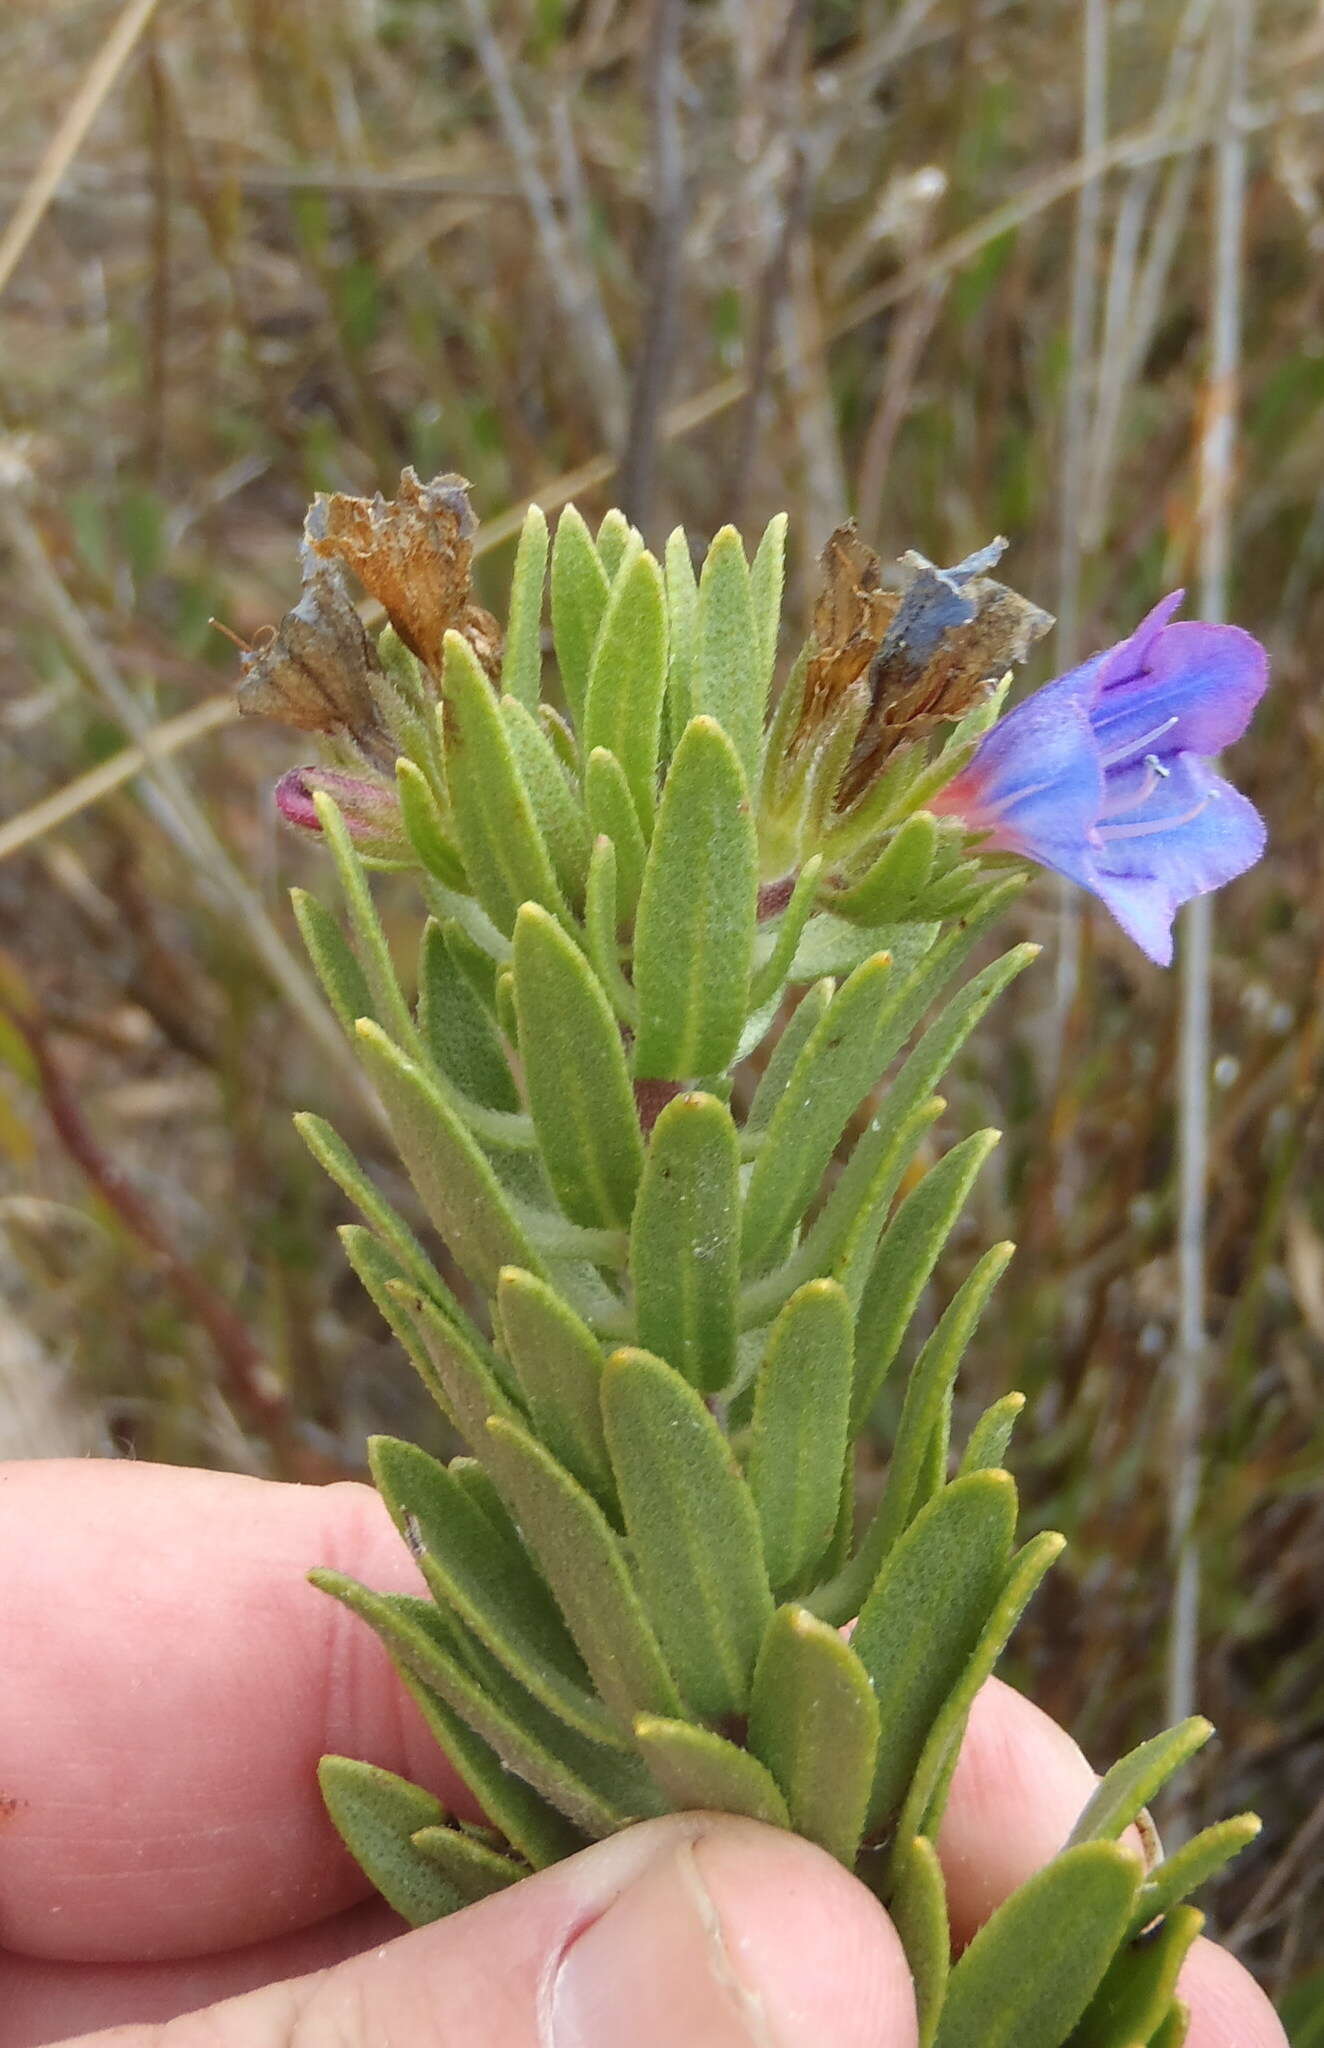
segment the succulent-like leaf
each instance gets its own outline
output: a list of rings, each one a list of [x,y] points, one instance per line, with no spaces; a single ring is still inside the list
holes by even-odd
[[[468,641],[452,630],[445,638],[443,729],[447,782],[455,833],[475,897],[500,931],[509,936],[520,904],[531,899],[560,916],[567,914],[552,862],[494,692]]]
[[[744,1125],[744,1133],[747,1144],[762,1140],[776,1108],[783,1095],[806,1042],[826,1011],[835,993],[834,982],[824,977],[806,990],[781,1032],[754,1093]]]
[[[861,1298],[857,1324],[856,1374],[852,1418],[858,1430],[876,1400],[920,1298],[979,1171],[999,1140],[999,1132],[978,1132],[951,1149],[909,1194],[885,1231]]]
[[[630,1262],[639,1343],[662,1356],[703,1392],[718,1392],[729,1384],[736,1371],[736,1310],[739,1281],[739,1140],[729,1110],[712,1095],[690,1093],[677,1096],[660,1111],[651,1135],[632,1226]]]
[[[1066,1851],[1012,1894],[978,1933],[952,1971],[936,2035],[935,2048],[1060,2048],[1087,2008],[1125,1928],[1139,1879],[1138,1865],[1116,1844],[1095,1842]]]
[[[642,546],[642,539],[623,511],[611,507],[604,515],[600,523],[595,543],[599,558],[609,578],[615,581],[627,554],[636,557]]]
[[[618,1025],[601,986],[582,953],[543,909],[527,903],[517,917],[514,939],[515,996],[521,1060],[543,1161],[565,1214],[586,1227],[624,1227],[629,1223],[645,1154]]]
[[[876,1055],[892,984],[891,960],[884,953],[863,964],[835,994],[829,1009],[808,1036],[771,1118],[746,1191],[742,1247],[745,1270],[758,1270],[773,1255],[809,1203],[853,1110],[880,1073]]]
[[[850,1645],[801,1606],[778,1608],[764,1637],[753,1681],[748,1734],[750,1749],[762,1760],[785,1795],[792,1827],[852,1868],[865,1822],[880,1740],[879,1707],[866,1669]]]
[[[1211,1825],[1174,1850],[1148,1875],[1140,1890],[1127,1937],[1134,1938],[1155,1919],[1169,1911],[1206,1882],[1261,1833],[1261,1822],[1254,1814],[1240,1814]]]
[[[487,1418],[494,1414],[519,1417],[520,1411],[503,1387],[490,1351],[481,1339],[473,1340],[459,1330],[434,1303],[410,1288],[388,1282],[386,1291],[400,1302],[420,1334],[445,1407],[471,1449],[477,1451],[484,1444]]]
[[[604,1422],[641,1593],[682,1693],[696,1713],[715,1720],[746,1709],[755,1661],[773,1607],[753,1501],[728,1444],[699,1395],[663,1362],[637,1350],[622,1350],[607,1361],[603,1390]]]
[[[602,1425],[600,1400],[603,1354],[596,1337],[560,1294],[537,1277],[516,1268],[506,1268],[499,1277],[497,1317],[504,1346],[525,1397],[538,1436],[552,1455],[601,1503],[614,1503],[614,1483]]]
[[[336,918],[313,896],[300,888],[291,889],[291,902],[303,942],[334,1014],[347,1032],[352,1033],[359,1017],[377,1015],[365,975]]]
[[[590,962],[619,1019],[633,1031],[637,1025],[638,1005],[635,990],[623,973],[618,936],[620,913],[616,852],[612,840],[602,833],[595,840],[590,860],[585,900],[585,934]]]
[[[376,1593],[337,1573],[318,1570],[310,1574],[312,1582],[341,1601],[374,1628],[399,1666],[447,1703],[493,1748],[503,1762],[591,1837],[599,1838],[658,1811],[658,1801],[635,1761],[583,1738],[540,1706],[491,1658],[467,1643],[463,1653],[445,1640],[433,1602]]]
[[[609,597],[610,580],[582,517],[573,505],[567,505],[559,515],[551,555],[551,616],[557,664],[566,700],[577,726],[581,725],[593,650]]]
[[[711,718],[695,717],[681,736],[667,776],[640,894],[635,945],[635,977],[640,1019],[633,1066],[638,1077],[683,1080],[720,1073],[735,1053],[746,1015],[756,899],[756,844],[744,777],[730,739]]]
[[[791,1297],[771,1328],[757,1377],[747,1477],[760,1520],[766,1564],[774,1592],[780,1596],[798,1589],[826,1552],[836,1526],[846,1465],[853,1362],[853,1316],[843,1290],[831,1280],[814,1280]]]
[[[566,901],[577,906],[583,899],[590,848],[590,837],[584,803],[577,787],[573,787],[543,726],[524,705],[512,698],[504,698],[499,708],[538,826]]]
[[[385,1108],[397,1149],[428,1215],[465,1271],[489,1291],[494,1291],[502,1266],[520,1265],[539,1274],[544,1268],[486,1157],[433,1080],[386,1038],[377,1026],[364,1021],[357,1032],[360,1051]]]
[[[526,513],[517,547],[512,577],[501,672],[501,690],[535,713],[541,696],[542,656],[542,607],[549,543],[547,521],[539,506],[531,505]]]
[[[1190,2010],[1179,2000],[1174,2000],[1159,2027],[1151,2038],[1147,2048],[1183,2048],[1188,2036],[1190,2017]],[[1296,2048],[1318,2048],[1318,2039],[1307,2039],[1294,2030],[1292,2037]]]
[[[530,1874],[529,1866],[500,1853],[457,1826],[428,1825],[417,1830],[411,1838],[414,1849],[446,1879],[466,1906],[492,1895]]]
[[[1151,1935],[1126,1945],[1112,1960],[1090,2004],[1071,2034],[1069,2048],[1131,2048],[1151,2041],[1173,2004],[1180,1968],[1202,1926],[1204,1915],[1189,1906],[1177,1907]]]
[[[676,1811],[713,1809],[784,1828],[790,1825],[786,1803],[774,1779],[755,1756],[710,1729],[686,1722],[641,1715],[634,1725],[638,1748],[669,1805]]]
[[[804,865],[796,877],[791,896],[779,920],[772,945],[765,959],[756,967],[751,983],[748,1001],[751,1010],[757,1011],[779,994],[788,976],[816,898],[819,876],[823,865],[821,856],[813,855]]]
[[[679,1696],[633,1584],[621,1542],[592,1498],[526,1431],[498,1417],[487,1428],[485,1450],[499,1484],[541,1566],[603,1701],[626,1730],[640,1713],[680,1714]]]
[[[1005,1584],[1017,1511],[1015,1487],[1006,1473],[983,1473],[952,1482],[922,1511],[893,1548],[860,1611],[851,1646],[875,1685],[880,1721],[878,1764],[868,1810],[871,1830],[890,1818],[901,1802],[936,1716],[968,1665]]]
[[[412,1837],[417,1830],[442,1827],[446,1812],[434,1796],[379,1766],[329,1754],[318,1763],[318,1779],[328,1811],[343,1841],[390,1906],[413,1926],[422,1926],[452,1913],[468,1902],[450,1875],[415,1846]]]
[[[1214,1731],[1211,1722],[1195,1715],[1137,1747],[1117,1762],[1105,1775],[1074,1826],[1069,1842],[1117,1838],[1136,1821],[1171,1776],[1207,1743]]]
[[[436,920],[428,919],[420,945],[418,1021],[424,1047],[437,1070],[474,1102],[511,1115],[520,1110],[519,1096],[502,1044],[488,1012],[460,962],[454,929],[448,934]]]
[[[423,1293],[444,1299],[446,1291],[439,1275],[413,1232],[363,1170],[347,1144],[331,1124],[313,1113],[299,1112],[293,1119],[295,1128],[322,1169],[353,1202],[371,1229],[389,1246],[402,1267]]]
[[[683,528],[678,527],[669,535],[665,552],[665,572],[669,630],[667,721],[673,740],[681,734],[695,712],[694,681],[697,668],[698,632],[698,589],[688,540]]]
[[[373,1014],[378,1017],[411,1049],[417,1044],[414,1023],[402,991],[362,864],[336,803],[323,791],[316,791],[312,799],[322,831],[332,856],[363,971],[372,994]]]
[[[608,1714],[591,1693],[586,1672],[557,1606],[513,1530],[495,1527],[446,1468],[414,1446],[383,1436],[369,1440],[372,1475],[397,1527],[420,1562],[434,1595],[453,1611],[532,1696],[582,1734],[613,1744],[617,1741]]]
[[[416,1319],[410,1313],[405,1301],[417,1287],[395,1257],[372,1232],[359,1225],[341,1225],[338,1233],[352,1269],[414,1366],[426,1389],[451,1427],[459,1426]]]
[[[661,568],[651,553],[639,552],[624,566],[614,582],[591,659],[583,724],[584,749],[604,748],[613,753],[623,769],[645,835],[651,830],[661,721],[667,670],[667,615]]]
[[[591,751],[585,772],[585,799],[591,834],[610,838],[616,852],[617,927],[623,929],[634,921],[647,855],[647,844],[623,768],[615,755],[603,747]]]
[[[402,756],[395,765],[401,819],[406,835],[424,869],[452,890],[463,890],[466,882],[465,868],[458,850],[447,831],[432,785],[424,771],[411,759]]]
[[[913,1835],[896,1844],[893,1859],[893,1883],[887,1908],[899,1935],[914,1984],[918,2030],[917,2048],[932,2048],[950,1972],[950,1934],[944,1878],[934,1845],[923,1835]]]
[[[1025,1395],[1012,1391],[990,1406],[982,1415],[971,1432],[960,1462],[959,1470],[962,1474],[1001,1466],[1017,1420],[1025,1406]]]
[[[771,666],[765,664],[763,635],[755,616],[749,569],[740,535],[728,525],[713,539],[699,578],[696,663],[693,688],[693,712],[716,719],[732,743],[748,786],[753,786],[760,760],[764,710]]]
[[[908,916],[919,900],[932,871],[938,840],[937,821],[922,811],[909,818],[888,841],[862,879],[832,897],[832,908],[835,914],[866,926]]]
[[[780,512],[770,520],[761,538],[750,568],[751,608],[758,642],[762,671],[759,681],[759,705],[760,723],[775,665],[784,581],[786,539],[789,521],[786,514]]]

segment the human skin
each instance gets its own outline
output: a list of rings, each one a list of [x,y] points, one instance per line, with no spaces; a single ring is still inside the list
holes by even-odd
[[[447,1921],[412,1933],[376,1899],[325,1819],[314,1771],[328,1749],[399,1770],[471,1812],[371,1632],[304,1581],[312,1564],[330,1565],[385,1590],[417,1590],[414,1568],[374,1492],[353,1484],[314,1488],[127,1463],[70,1461],[0,1466],[0,1551],[6,1584],[8,1667],[0,1695],[0,1997],[6,2048],[70,2041],[128,2048],[385,2048],[810,2048],[915,2048],[914,2001],[896,1933],[870,1894],[824,1854],[791,1836],[720,1816],[688,1815],[644,1824]],[[940,1843],[957,1938],[965,1939],[1003,1896],[1060,1846],[1096,1780],[1075,1744],[1026,1699],[993,1681],[974,1710]],[[1251,1979],[1225,1952],[1200,1941],[1180,1987],[1193,2015],[1187,2048],[1286,2048],[1285,2034]]]

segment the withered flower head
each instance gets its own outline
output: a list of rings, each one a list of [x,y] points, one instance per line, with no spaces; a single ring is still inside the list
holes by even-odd
[[[342,574],[333,564],[305,558],[303,596],[265,643],[245,652],[237,702],[243,714],[265,717],[302,731],[349,735],[370,755],[380,752],[384,738],[370,678],[381,673],[378,657],[346,589]]]
[[[401,640],[435,675],[441,675],[445,631],[455,629],[465,635],[488,673],[495,674],[501,649],[500,627],[492,616],[472,600],[470,575],[475,524],[466,479],[447,473],[423,485],[412,468],[406,468],[394,500],[358,498],[341,493],[319,494],[307,518],[306,545],[313,555],[349,568],[370,595],[381,603]]]
[[[1051,616],[987,574],[1007,545],[999,538],[952,568],[942,571],[917,553],[909,552],[900,563],[900,590],[893,594],[883,632],[863,662],[854,651],[855,675],[867,669],[869,701],[836,797],[838,809],[848,807],[874,781],[889,756],[899,746],[927,739],[937,727],[959,719],[1011,667],[1020,662],[1053,622]],[[866,565],[859,573],[862,590],[870,573]]]
[[[880,559],[858,536],[853,521],[834,529],[821,554],[823,586],[815,605],[812,622],[812,650],[808,664],[800,720],[791,743],[793,751],[806,734],[819,728],[873,660],[902,598],[900,592],[883,588]]]

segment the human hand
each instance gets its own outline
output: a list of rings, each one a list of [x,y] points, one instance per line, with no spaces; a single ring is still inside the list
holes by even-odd
[[[303,1581],[311,1564],[333,1565],[383,1589],[416,1590],[414,1570],[375,1493],[354,1484],[318,1489],[126,1463],[53,1462],[0,1466],[0,1556],[4,1557],[9,1655],[0,1706],[0,1996],[7,2048],[79,2039],[124,2048],[380,2048],[822,2048],[915,2048],[914,2003],[897,1935],[870,1894],[826,1855],[791,1836],[723,1817],[684,1815],[639,1826],[446,1921],[410,1934],[368,1889],[323,1812],[314,1766],[327,1749],[402,1771],[471,1813],[371,1632]],[[993,1681],[973,1713],[940,1846],[960,1938],[1062,1843],[1096,1781],[1076,1746],[1025,1699]],[[1287,2048],[1281,2027],[1249,1977],[1224,1951],[1198,1942],[1180,1984],[1193,2015],[1187,2048]]]

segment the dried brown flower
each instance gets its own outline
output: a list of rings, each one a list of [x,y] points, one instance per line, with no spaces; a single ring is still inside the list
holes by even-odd
[[[806,734],[819,729],[874,658],[901,600],[900,592],[883,588],[880,558],[858,538],[853,521],[834,529],[821,554],[823,586],[815,605],[812,623],[812,652],[808,664],[800,719],[791,743],[793,751]]]
[[[268,641],[245,652],[237,705],[243,714],[265,717],[307,732],[350,734],[370,755],[379,751],[383,736],[371,680],[381,672],[377,655],[352,602],[338,567],[305,557],[305,586],[300,602],[286,614]]]
[[[473,600],[471,589],[472,538],[476,528],[465,479],[447,473],[425,484],[407,467],[394,500],[357,498],[342,493],[318,494],[306,524],[307,544],[314,554],[350,569],[366,591],[381,603],[401,640],[436,675],[440,676],[445,632],[455,628],[468,639],[489,675],[497,673],[502,637],[496,620]]]

